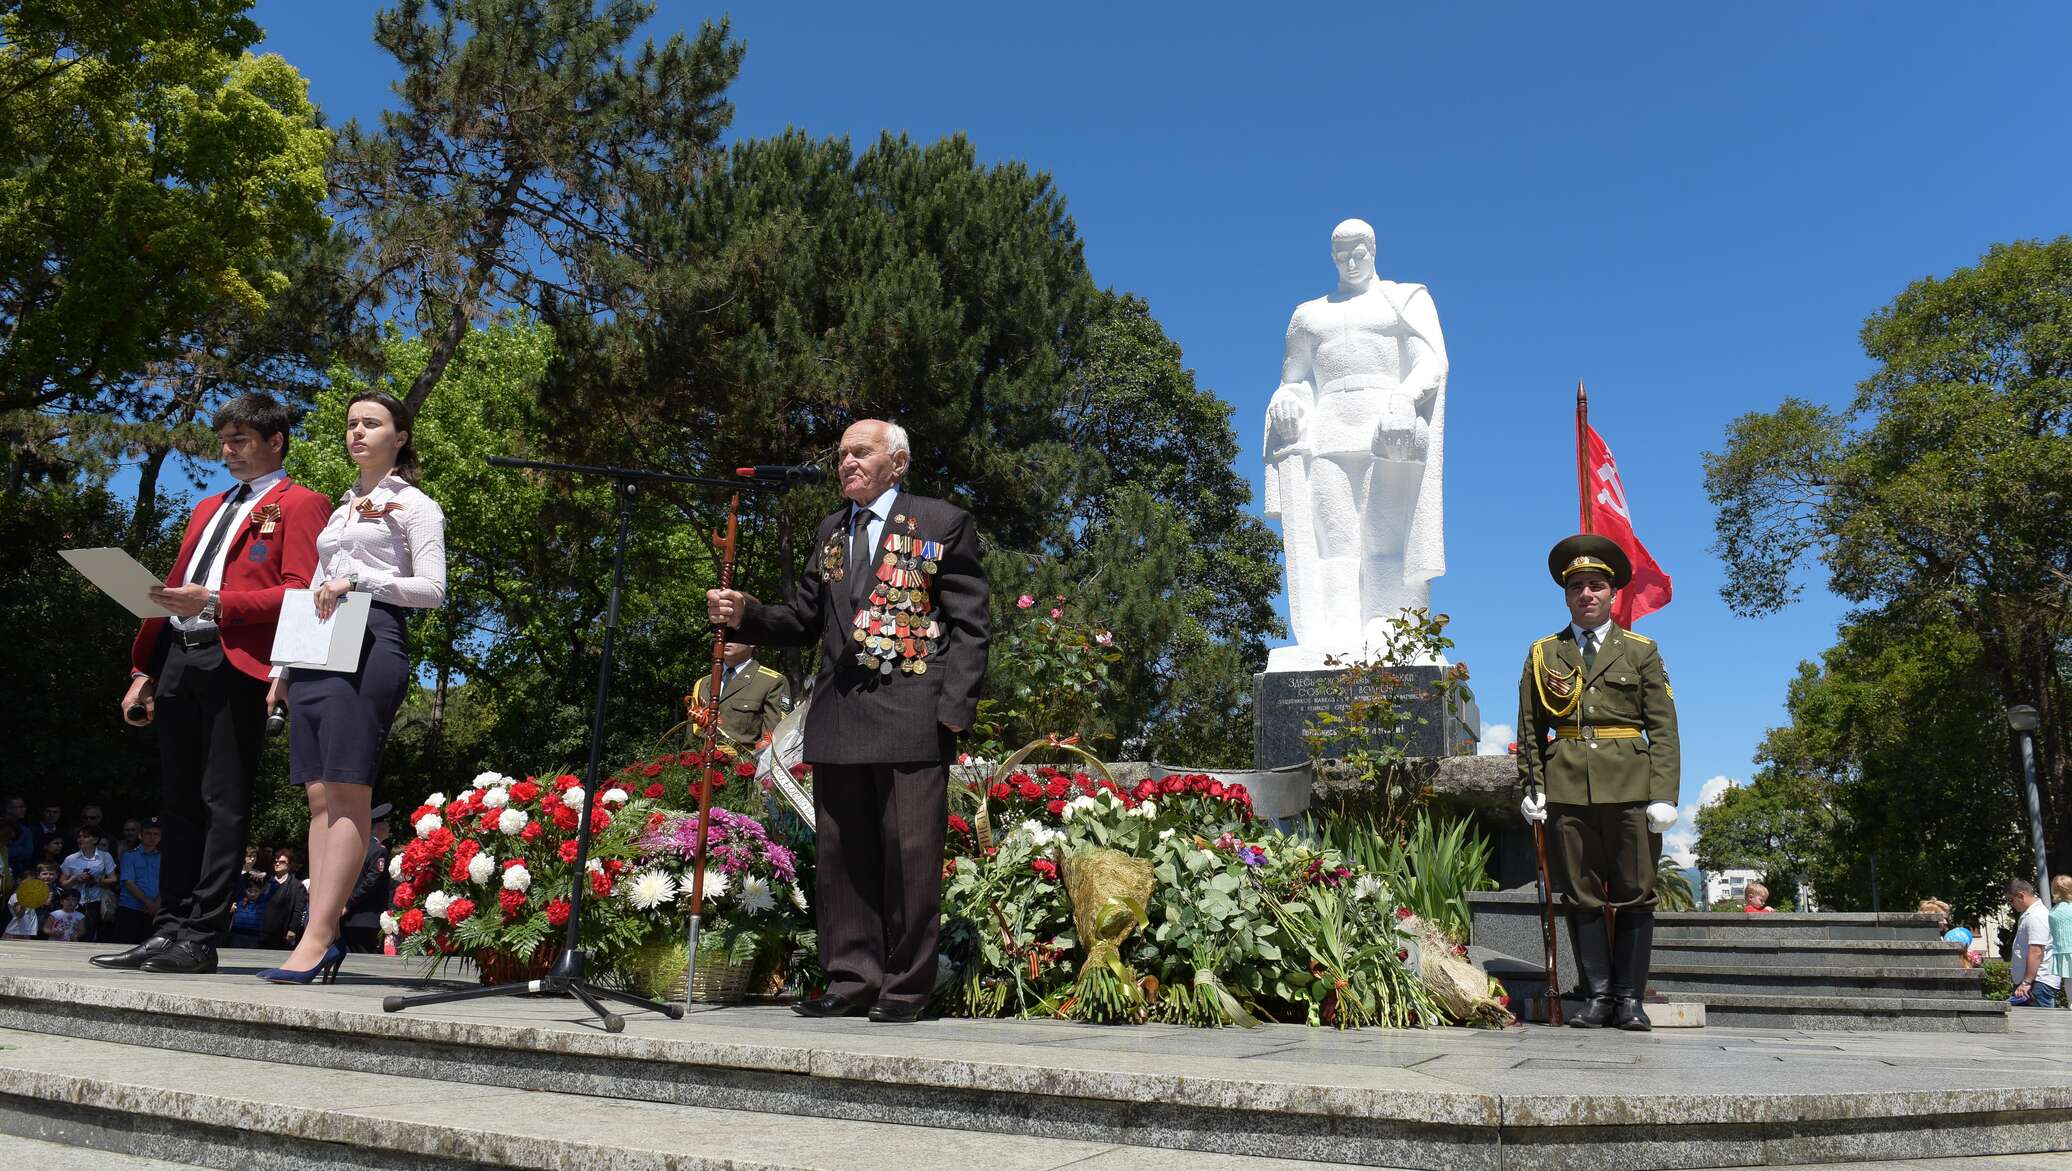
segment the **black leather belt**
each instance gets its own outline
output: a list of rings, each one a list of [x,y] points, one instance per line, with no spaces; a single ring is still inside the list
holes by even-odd
[[[220,628],[212,627],[200,630],[189,631],[174,627],[171,631],[172,637],[182,648],[191,650],[214,644],[220,641]]]

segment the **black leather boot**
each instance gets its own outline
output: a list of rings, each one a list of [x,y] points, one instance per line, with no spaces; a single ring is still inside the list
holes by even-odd
[[[1615,1027],[1628,1031],[1650,1031],[1652,1026],[1643,1008],[1642,999],[1646,991],[1652,944],[1654,913],[1650,910],[1629,910],[1618,913],[1613,959],[1612,996],[1615,1002]]]
[[[1569,1026],[1580,1028],[1602,1028],[1611,1023],[1615,1015],[1611,989],[1612,961],[1603,914],[1595,909],[1573,909],[1570,916],[1571,939],[1575,956],[1580,988],[1587,1001],[1584,1009],[1568,1020]]]

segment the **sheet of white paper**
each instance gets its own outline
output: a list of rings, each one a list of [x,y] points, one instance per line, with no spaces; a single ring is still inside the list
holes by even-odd
[[[139,618],[167,618],[171,612],[150,601],[150,589],[164,585],[162,579],[146,568],[125,550],[118,548],[84,548],[59,551],[62,557],[98,588]]]
[[[372,596],[356,592],[343,595],[328,621],[316,617],[313,590],[286,590],[284,594],[270,660],[277,665],[348,673],[357,669]]]

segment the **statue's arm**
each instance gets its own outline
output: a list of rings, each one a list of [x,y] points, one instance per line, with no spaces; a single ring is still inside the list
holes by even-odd
[[[1313,371],[1314,340],[1299,309],[1292,315],[1286,336],[1281,381],[1268,406],[1264,456],[1270,465],[1292,450],[1306,444],[1308,416],[1314,404]]]
[[[1428,289],[1420,284],[1403,305],[1402,317],[1408,332],[1406,353],[1410,360],[1401,384],[1404,392],[1416,394],[1420,406],[1427,403],[1446,379],[1449,365],[1437,311]]]

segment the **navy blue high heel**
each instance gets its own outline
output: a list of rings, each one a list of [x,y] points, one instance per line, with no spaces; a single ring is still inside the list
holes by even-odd
[[[342,941],[333,941],[316,965],[304,970],[291,970],[283,967],[266,970],[258,975],[274,983],[306,985],[316,982],[333,983],[345,957],[348,953]]]

